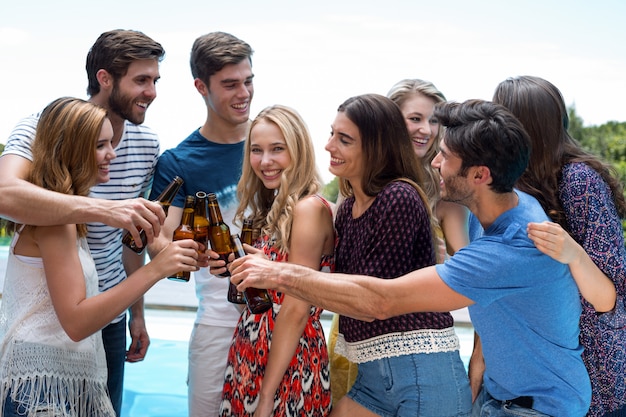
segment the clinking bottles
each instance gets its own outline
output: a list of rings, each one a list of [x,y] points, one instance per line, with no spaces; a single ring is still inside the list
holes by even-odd
[[[193,224],[195,236],[195,241],[204,245],[204,250],[208,249],[209,223],[207,215],[207,197],[206,193],[202,191],[198,191],[195,197],[194,224]]]
[[[252,245],[253,239],[253,223],[252,219],[245,219],[243,222],[241,233],[241,239],[242,243],[245,243],[249,245]]]
[[[167,216],[169,207],[177,194],[184,181],[177,175],[168,186],[163,191],[155,201],[159,202],[162,206]],[[131,234],[127,231],[122,240],[122,243],[138,254],[141,254],[147,245],[147,238],[143,229],[139,229],[142,244],[141,248],[137,246]]]
[[[230,239],[230,230],[228,226],[223,220],[218,202],[217,197],[214,193],[209,193],[207,196],[208,201],[209,219],[210,226],[209,237],[212,250],[218,254],[223,261],[228,262],[228,257],[232,251]],[[229,289],[227,297],[229,302],[237,304],[246,304],[242,294],[237,291],[235,286],[229,282]],[[229,277],[231,274],[227,271],[220,276]]]
[[[250,287],[245,289],[243,293],[246,304],[251,313],[255,314],[259,314],[269,310],[272,306],[272,302],[267,291],[264,289],[259,289]],[[246,254],[243,248],[241,240],[237,234],[233,234],[231,237],[231,241],[235,256],[237,258],[245,256]]]
[[[182,216],[180,225],[176,229],[173,234],[173,241],[187,239],[194,239],[195,235],[194,230],[194,212],[195,196],[187,196],[186,198]],[[188,282],[190,278],[190,271],[180,271],[174,275],[167,277],[172,280]]]

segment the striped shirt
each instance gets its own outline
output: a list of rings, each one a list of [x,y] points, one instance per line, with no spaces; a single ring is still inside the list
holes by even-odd
[[[160,149],[158,137],[152,130],[145,126],[132,124],[126,120],[123,136],[115,150],[116,158],[111,162],[110,171],[110,181],[93,187],[90,192],[90,197],[114,200],[122,200],[146,196],[151,184]],[[122,262],[122,235],[124,231],[101,223],[89,223],[87,240],[98,271],[100,291],[106,291],[126,278],[126,274]],[[40,113],[22,119],[13,130],[8,140],[3,154],[12,154],[20,156],[32,161],[31,147]],[[122,314],[112,322],[118,322],[125,316]]]

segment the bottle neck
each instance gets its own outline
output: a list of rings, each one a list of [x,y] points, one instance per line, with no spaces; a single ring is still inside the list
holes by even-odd
[[[216,202],[209,202],[209,220],[212,226],[213,225],[219,224],[223,223],[223,220],[220,209]]]
[[[187,209],[184,209],[181,221],[181,225],[185,225],[191,227],[193,227],[194,217],[194,210],[191,208]]]

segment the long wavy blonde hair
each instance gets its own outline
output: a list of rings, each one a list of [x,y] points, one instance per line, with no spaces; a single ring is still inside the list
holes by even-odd
[[[433,100],[435,104],[444,103],[446,99],[442,92],[437,89],[433,83],[419,79],[403,79],[395,84],[386,95],[400,107],[401,107],[407,99],[417,94],[424,96]],[[423,184],[424,191],[428,197],[429,205],[433,213],[435,213],[435,207],[440,199],[439,176],[438,171],[431,166],[431,162],[439,151],[439,144],[445,128],[440,127],[437,137],[435,137],[431,146],[420,161],[426,178]]]
[[[88,196],[91,187],[95,185],[98,171],[96,156],[96,146],[104,121],[107,117],[106,112],[103,108],[81,99],[69,97],[63,97],[53,101],[43,110],[38,123],[35,137],[32,147],[33,159],[28,181],[36,185],[49,190],[71,195]],[[86,224],[76,224],[79,237],[85,236],[87,232]]]
[[[280,105],[273,105],[262,110],[251,124],[244,148],[244,157],[241,177],[237,187],[237,194],[240,202],[235,217],[235,223],[241,225],[244,218],[251,218],[253,222],[253,228],[260,229],[262,235],[269,235],[275,239],[275,246],[283,253],[289,253],[290,238],[294,209],[299,200],[317,193],[321,187],[321,179],[315,163],[315,155],[313,143],[307,127],[300,115],[293,109]],[[279,129],[284,137],[291,160],[291,165],[282,172],[280,187],[276,190],[267,189],[254,172],[250,164],[251,142],[251,136],[254,128],[261,120],[275,124]]]

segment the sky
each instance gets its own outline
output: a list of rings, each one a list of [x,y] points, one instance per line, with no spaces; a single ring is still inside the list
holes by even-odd
[[[319,169],[325,181],[333,178],[328,172],[328,155],[324,148],[338,106],[348,97],[366,93],[386,94],[393,84],[404,78],[419,78],[431,81],[451,100],[490,99],[497,84],[510,76],[535,75],[553,82],[561,91],[568,105],[573,105],[586,126],[626,120],[626,4],[623,0],[573,1],[543,0],[452,0],[427,2],[420,0],[318,0],[310,2],[275,0],[205,1],[187,0],[110,0],[106,2],[87,2],[75,0],[41,0],[25,1],[5,0],[0,8],[0,144],[5,142],[18,119],[38,111],[54,99],[64,95],[86,98],[85,56],[100,33],[119,28],[140,30],[162,44],[167,53],[160,67],[161,79],[157,85],[158,97],[149,108],[145,123],[159,134],[162,150],[172,148],[203,124],[207,113],[203,101],[195,89],[189,67],[190,46],[198,36],[214,31],[226,31],[248,42],[254,50],[253,61],[255,92],[251,109],[252,118],[267,105],[282,104],[295,108],[307,123],[313,137]]]

